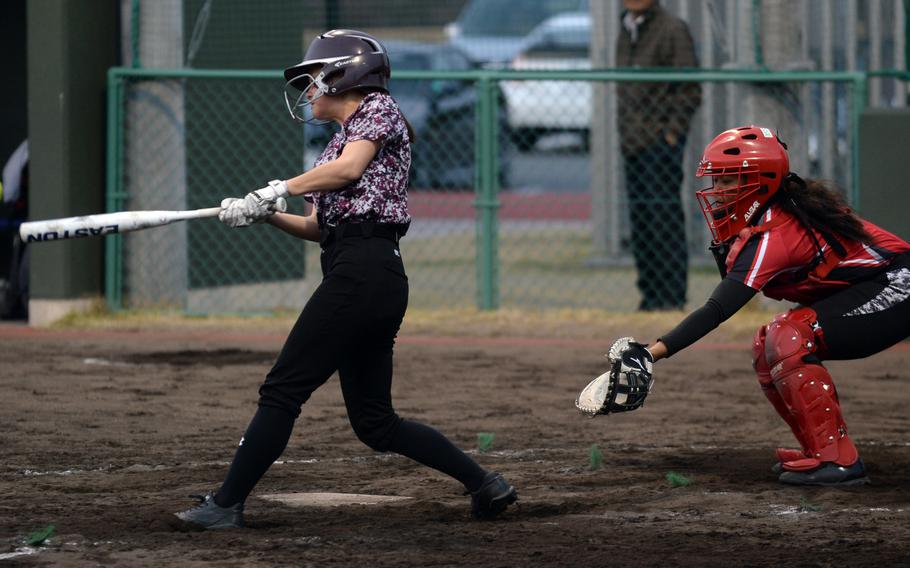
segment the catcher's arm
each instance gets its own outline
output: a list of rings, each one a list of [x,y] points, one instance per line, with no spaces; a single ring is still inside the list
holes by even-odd
[[[607,356],[611,363],[611,369],[593,380],[584,388],[575,402],[576,408],[584,414],[592,417],[601,414],[634,410],[642,406],[653,385],[652,373],[654,357],[645,345],[638,343],[632,337],[624,337],[615,341],[611,347]]]

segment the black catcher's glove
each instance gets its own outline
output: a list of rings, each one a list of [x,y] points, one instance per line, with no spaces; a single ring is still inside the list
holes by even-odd
[[[631,337],[624,337],[615,341],[611,347],[607,356],[611,363],[611,369],[593,380],[583,389],[575,403],[576,407],[584,414],[593,417],[597,415],[634,410],[642,406],[652,386],[653,357],[643,344],[637,342]]]

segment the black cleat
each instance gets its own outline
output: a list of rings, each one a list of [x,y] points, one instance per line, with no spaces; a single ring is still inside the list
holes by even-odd
[[[172,520],[172,526],[178,530],[187,531],[197,531],[219,529],[241,528],[245,526],[243,518],[243,503],[238,503],[230,507],[219,507],[214,500],[214,492],[209,492],[205,496],[193,495],[201,503],[191,508],[173,515],[177,518]]]
[[[784,484],[806,486],[836,486],[840,487],[864,485],[870,483],[862,460],[858,459],[852,466],[841,466],[833,462],[823,462],[821,466],[813,470],[804,472],[784,471],[780,474],[779,481]]]
[[[472,505],[472,513],[475,518],[482,519],[492,519],[506,510],[509,505],[517,501],[518,495],[515,489],[499,473],[489,472],[485,476],[479,489],[471,493]]]

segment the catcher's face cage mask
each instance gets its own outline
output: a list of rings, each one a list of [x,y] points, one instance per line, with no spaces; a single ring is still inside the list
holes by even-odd
[[[298,121],[311,122],[313,118],[309,114],[309,106],[316,100],[325,95],[339,95],[354,89],[378,90],[388,92],[388,81],[391,69],[386,50],[378,40],[366,33],[353,30],[332,30],[317,37],[310,45],[302,62],[283,71],[286,81],[284,92],[286,105],[291,116]]]
[[[746,226],[756,221],[778,189],[789,170],[789,162],[785,145],[767,128],[750,126],[732,129],[721,133],[706,147],[696,172],[696,177],[711,177],[711,187],[695,192],[713,237],[714,244],[723,243],[732,239]],[[738,182],[718,184],[715,180],[723,176],[736,176]]]

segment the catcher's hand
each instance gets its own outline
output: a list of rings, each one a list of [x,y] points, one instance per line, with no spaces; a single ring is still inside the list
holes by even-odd
[[[593,380],[583,389],[575,403],[576,407],[583,413],[592,417],[601,414],[634,410],[642,406],[652,386],[653,357],[643,344],[637,343],[632,337],[624,337],[615,341],[611,347],[607,356],[611,363],[611,369]]]

